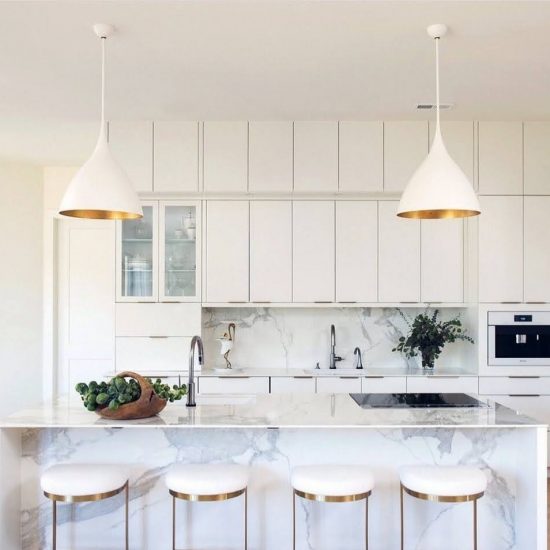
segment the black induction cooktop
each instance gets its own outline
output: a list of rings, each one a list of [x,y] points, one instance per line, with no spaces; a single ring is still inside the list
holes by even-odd
[[[368,409],[371,408],[476,408],[487,407],[487,404],[466,394],[460,393],[410,393],[406,394],[402,393],[396,393],[392,394],[350,394],[354,401],[362,408]]]

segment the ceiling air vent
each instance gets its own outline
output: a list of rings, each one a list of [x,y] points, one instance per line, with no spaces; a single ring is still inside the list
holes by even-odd
[[[433,110],[437,109],[435,104],[425,103],[420,103],[416,105],[416,109],[419,110]],[[440,110],[448,110],[452,109],[453,105],[454,104],[440,104]]]

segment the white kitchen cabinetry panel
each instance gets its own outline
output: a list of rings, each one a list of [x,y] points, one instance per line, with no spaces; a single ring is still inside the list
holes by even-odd
[[[191,337],[116,337],[116,366],[117,372],[128,370],[139,372],[143,374],[162,371],[181,370],[188,365],[187,360],[190,347]]]
[[[362,382],[361,389],[362,393],[407,393],[407,381],[406,377],[394,376],[386,376],[384,377],[368,377],[362,378]]]
[[[247,302],[249,298],[249,201],[207,201],[206,240],[206,298],[208,302]]]
[[[301,377],[271,377],[271,393],[275,394],[280,393],[316,393],[316,382],[314,377]]]
[[[199,377],[199,393],[204,394],[256,394],[265,394],[269,393],[269,377]]]
[[[248,123],[237,121],[211,122],[204,122],[204,192],[246,192],[248,187]]]
[[[109,123],[109,140],[110,148],[115,158],[127,174],[137,192],[153,192],[153,122],[141,121],[116,121]]]
[[[335,219],[334,214],[335,206],[333,201],[294,201],[293,206],[293,302],[333,302],[335,297],[334,250],[335,243],[334,227]]]
[[[524,190],[525,194],[544,195],[550,195],[550,122],[524,122]]]
[[[521,194],[523,190],[523,128],[521,122],[479,122],[478,132],[479,148],[479,193],[493,195],[508,195]]]
[[[416,377],[407,377],[407,393],[478,393],[478,376],[418,376]]]
[[[550,395],[550,377],[526,376],[501,376],[497,377],[479,377],[479,394],[514,395],[536,395],[540,394],[545,395]]]
[[[317,377],[316,382],[316,387],[317,393],[361,393],[361,377],[346,377],[328,376],[326,377]]]
[[[293,188],[293,122],[278,121],[276,122],[249,122],[249,192],[291,192]]]
[[[523,196],[480,196],[482,214],[479,218],[479,302],[521,302],[523,298]]]
[[[338,188],[338,123],[325,121],[321,122],[294,122],[294,191],[309,192],[336,192]]]
[[[251,201],[250,206],[250,301],[255,302],[292,302],[292,203],[288,201]]]
[[[134,303],[123,303],[116,306],[116,336],[129,337],[161,337],[192,336],[201,332],[201,304],[159,303],[144,304]]]
[[[155,192],[198,192],[198,169],[199,147],[198,122],[159,121],[154,123],[154,169],[153,186]]]
[[[384,123],[384,191],[388,192],[395,191],[402,191],[415,171],[429,152],[429,138],[428,123],[423,121],[393,121]]]
[[[383,191],[383,122],[376,122],[341,121],[339,125],[339,192],[374,192]]]
[[[464,296],[464,245],[463,241],[464,227],[462,219],[445,219],[441,220],[421,220],[421,301],[426,302],[463,302]]]
[[[378,208],[376,201],[336,201],[336,302],[377,302],[378,268],[377,264],[378,248]]]
[[[397,217],[396,213],[398,205],[398,201],[379,201],[379,274],[378,278],[379,284],[378,298],[380,302],[420,302],[420,221]]]
[[[524,203],[524,302],[550,302],[550,248],[548,242],[548,235],[550,235],[550,197],[536,197],[524,196]]]

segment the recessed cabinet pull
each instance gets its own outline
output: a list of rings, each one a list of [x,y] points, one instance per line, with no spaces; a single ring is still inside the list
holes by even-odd
[[[235,304],[243,304],[248,302],[241,300],[240,300],[229,300],[228,303]]]
[[[293,379],[311,379],[314,377],[312,376],[293,376]]]
[[[332,301],[328,300],[317,300],[313,302],[317,304],[329,304],[333,303]]]
[[[523,376],[519,375],[513,376],[515,375],[511,375],[507,377],[510,379],[540,379],[540,376]]]
[[[442,376],[428,376],[425,378],[430,379],[435,379],[433,380],[442,379],[457,379],[460,377],[456,375],[444,375]]]
[[[356,301],[340,301],[336,303],[343,304],[355,304],[358,302]]]
[[[149,338],[152,339],[167,339],[168,337],[169,336],[154,335],[150,335]]]
[[[371,379],[382,379],[386,377],[382,376],[372,376],[368,375],[364,378]]]
[[[355,376],[341,376],[338,378],[343,379],[359,379],[359,377]]]
[[[248,379],[251,377],[249,376],[228,376],[226,377],[219,377],[217,378],[226,379]]]
[[[508,397],[541,397],[541,394],[508,394]]]

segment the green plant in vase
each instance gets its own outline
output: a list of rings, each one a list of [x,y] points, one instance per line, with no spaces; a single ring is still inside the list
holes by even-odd
[[[400,337],[397,346],[391,350],[401,352],[408,358],[416,357],[420,353],[423,368],[433,369],[435,361],[440,355],[445,344],[460,340],[474,343],[473,339],[467,335],[458,316],[446,321],[438,320],[439,310],[435,309],[430,316],[427,309],[412,319],[398,307],[397,310],[406,323],[409,329],[408,335]]]

